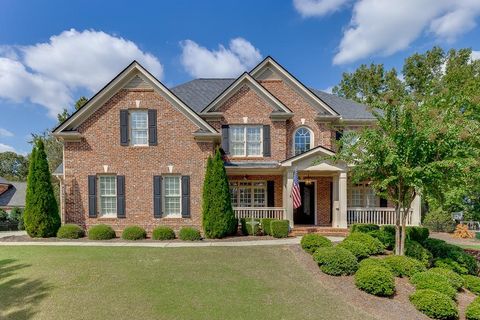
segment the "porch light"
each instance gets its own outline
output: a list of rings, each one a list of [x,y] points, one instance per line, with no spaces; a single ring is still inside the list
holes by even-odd
[[[312,185],[313,183],[313,179],[308,176],[306,177],[304,177],[303,180],[305,183],[305,185]]]

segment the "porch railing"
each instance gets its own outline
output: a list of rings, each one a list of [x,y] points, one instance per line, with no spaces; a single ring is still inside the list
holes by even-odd
[[[395,208],[376,208],[347,208],[347,221],[348,225],[359,223],[365,223],[381,225],[395,225]],[[412,218],[412,209],[408,214],[406,224],[411,226]]]
[[[239,219],[244,218],[253,218],[258,219],[267,218],[280,219],[284,219],[285,215],[285,211],[284,208],[278,207],[233,207],[235,217]]]

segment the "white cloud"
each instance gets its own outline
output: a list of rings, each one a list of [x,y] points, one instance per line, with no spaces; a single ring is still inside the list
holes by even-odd
[[[158,59],[151,54],[143,51],[133,42],[104,32],[91,30],[79,31],[72,29],[51,37],[48,42],[22,47],[5,45],[0,47],[0,97],[20,103],[26,101],[30,101],[41,105],[47,108],[50,116],[55,117],[63,108],[71,106],[74,100],[73,92],[78,89],[86,89],[92,92],[97,91],[133,60],[137,60],[156,76],[162,78],[164,69]]]
[[[251,68],[257,64],[262,58],[260,51],[256,48],[248,41],[242,38],[235,38],[230,41],[228,49],[220,44],[218,50],[210,50],[197,44],[197,43],[191,40],[185,40],[180,43],[182,49],[181,62],[185,70],[193,77],[234,77]]]
[[[12,132],[6,129],[2,128],[0,128],[0,137],[12,137],[15,135]]]
[[[441,41],[453,41],[460,35],[471,30],[476,26],[475,19],[480,13],[480,0],[438,0],[434,4],[429,0],[404,0],[395,2],[374,0],[358,0],[354,6],[350,26],[345,30],[339,46],[339,51],[333,59],[333,64],[343,64],[348,63],[377,54],[384,55],[390,55],[406,48],[424,32],[428,31]]]
[[[473,60],[477,60],[480,59],[480,51],[472,51],[471,57]]]
[[[347,3],[351,0],[293,0],[294,7],[303,17],[322,16],[339,10]]]
[[[321,91],[331,94],[332,94],[333,88],[333,86],[330,86],[326,88]]]
[[[0,152],[16,152],[16,150],[11,146],[1,143],[0,144]]]

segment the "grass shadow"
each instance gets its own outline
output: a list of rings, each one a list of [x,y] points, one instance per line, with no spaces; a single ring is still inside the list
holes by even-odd
[[[39,279],[30,279],[22,277],[15,277],[17,271],[31,266],[29,265],[16,263],[16,260],[10,259],[0,260],[0,319],[8,320],[31,319],[37,312],[37,308],[39,304],[44,298],[48,296],[48,291],[52,288],[43,281]]]

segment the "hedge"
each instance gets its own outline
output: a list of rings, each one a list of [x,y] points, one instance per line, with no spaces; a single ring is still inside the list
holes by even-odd
[[[411,226],[408,227],[406,227],[406,239],[409,240],[416,241],[420,243],[422,243],[429,238],[429,229],[425,227]]]
[[[478,297],[467,307],[465,315],[467,320],[480,320],[480,297]]]
[[[434,290],[426,289],[415,291],[409,298],[413,305],[420,311],[426,315],[434,319],[451,320],[458,319],[458,310],[455,302],[446,295],[438,292]]]
[[[152,233],[152,239],[155,240],[170,240],[175,239],[175,234],[172,228],[168,227],[158,227],[154,229]]]
[[[370,255],[380,254],[383,253],[385,248],[381,241],[375,238],[370,235],[364,233],[360,233],[356,232],[358,233],[353,233],[346,237],[345,240],[350,240],[362,242],[368,249]]]
[[[371,231],[378,230],[381,228],[378,225],[374,224],[353,224],[351,227],[351,233],[358,232],[363,233],[367,233]]]
[[[400,277],[410,277],[419,272],[422,272],[426,270],[426,267],[419,261],[415,259],[405,256],[401,256],[393,255],[385,258],[384,261],[388,264],[389,268],[395,276]]]
[[[146,230],[139,226],[126,226],[122,233],[122,239],[127,240],[138,240],[145,239],[146,237]]]
[[[91,240],[107,240],[115,238],[116,236],[115,232],[111,226],[103,224],[99,224],[99,225],[92,226],[88,231],[88,238]]]
[[[388,232],[384,230],[374,230],[367,233],[367,234],[377,239],[384,245],[385,249],[390,250],[394,249],[395,243],[395,236]]]
[[[425,248],[429,250],[432,254],[434,258],[434,265],[438,267],[442,267],[451,269],[456,272],[462,274],[469,274],[476,275],[478,271],[478,267],[476,259],[468,254],[461,248],[457,246],[449,244],[442,240],[428,238],[423,244]]]
[[[392,296],[395,291],[395,280],[393,275],[391,271],[385,267],[379,266],[369,266],[367,267],[360,267],[355,274],[355,285],[360,289],[364,291],[373,295],[380,296]]]
[[[452,299],[455,299],[457,291],[451,284],[447,277],[443,275],[438,273],[424,272],[420,272],[413,275],[410,279],[411,283],[414,285],[417,290],[424,289],[430,289],[442,293],[446,295]]]
[[[318,248],[323,247],[332,247],[333,245],[331,241],[327,238],[321,235],[311,233],[313,234],[307,234],[302,237],[301,242],[301,247],[307,252],[311,254],[313,254]]]
[[[239,221],[241,222],[241,226],[242,234],[245,235],[254,235],[252,234],[258,235],[260,231],[260,219],[253,219],[254,223],[254,227],[252,229],[252,219],[250,218],[243,218]]]
[[[338,248],[342,248],[347,250],[351,252],[356,258],[360,260],[369,257],[370,253],[370,251],[366,244],[362,242],[353,240],[350,240],[346,238],[336,247]]]
[[[384,225],[380,227],[380,230],[384,231],[394,236],[395,236],[396,231],[396,227],[393,225]]]
[[[79,226],[75,224],[66,224],[61,226],[57,232],[57,237],[63,239],[76,239],[81,238],[85,236],[85,233],[83,229]]]
[[[187,241],[192,241],[201,240],[202,238],[200,233],[199,230],[196,229],[191,227],[184,227],[180,230],[179,234],[179,238],[182,240]]]
[[[476,276],[470,275],[463,275],[462,277],[464,281],[464,285],[466,289],[467,289],[475,294],[480,295],[480,278]]]
[[[349,251],[343,248],[336,246],[338,247],[323,247],[318,249],[313,255],[314,260],[319,264],[320,268],[324,273],[335,276],[346,275],[350,275],[355,273],[358,268],[358,264],[357,260],[353,254]]]
[[[260,223],[262,230],[265,235],[271,235],[271,222],[277,219],[268,218],[264,218],[260,220]]]
[[[433,255],[418,242],[416,241],[411,240],[407,240],[405,244],[405,255],[416,259],[422,262],[425,266],[429,267],[431,264],[433,259]]]
[[[271,235],[276,238],[284,238],[288,237],[289,229],[289,221],[287,220],[275,220],[271,221],[270,226]]]
[[[436,267],[430,269],[426,272],[430,273],[434,273],[442,275],[447,278],[450,283],[456,290],[460,290],[465,284],[465,282],[464,278],[455,272],[449,269],[448,269]]]

